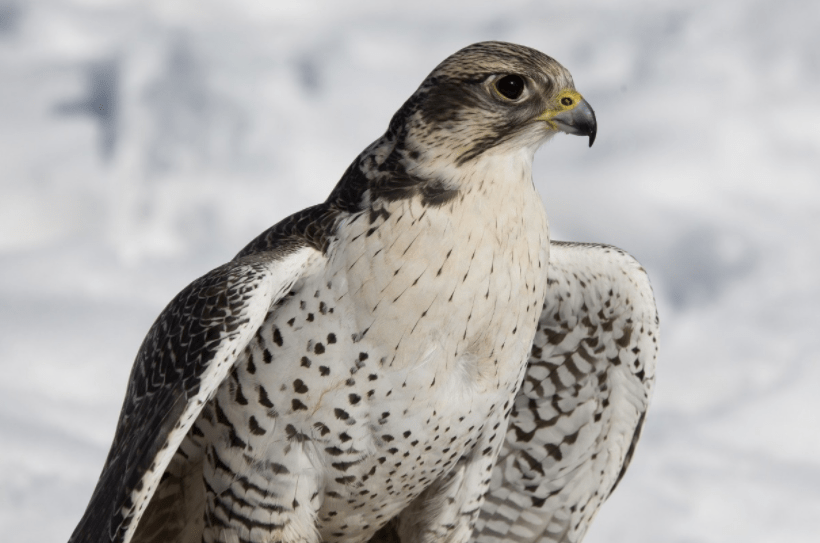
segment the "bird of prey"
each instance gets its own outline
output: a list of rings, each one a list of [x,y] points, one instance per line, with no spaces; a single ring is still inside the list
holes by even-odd
[[[530,176],[535,149],[559,131],[595,139],[596,117],[565,68],[541,52],[508,43],[484,42],[462,49],[438,65],[393,117],[386,132],[353,161],[326,201],[285,218],[249,243],[234,259],[191,283],[160,313],[137,354],[111,449],[87,509],[70,542],[266,542],[353,542],[579,541],[598,506],[611,492],[630,459],[650,394],[657,344],[657,321],[651,291],[643,270],[626,253],[605,246],[550,243],[546,213]]]

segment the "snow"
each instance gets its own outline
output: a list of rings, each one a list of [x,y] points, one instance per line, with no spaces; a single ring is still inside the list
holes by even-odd
[[[586,542],[815,542],[820,531],[820,338],[816,309],[820,303],[820,54],[820,3],[791,0],[655,3],[641,0],[528,2],[306,2],[111,0],[0,0],[0,375],[0,534],[17,542],[65,541],[85,508],[110,443],[131,363],[144,333],[166,302],[189,281],[229,259],[255,235],[287,214],[322,200],[357,153],[383,132],[394,111],[439,61],[466,44],[491,38],[522,43],[552,54],[573,72],[577,88],[596,109],[600,132],[592,150],[579,138],[557,137],[538,153],[534,171],[556,238],[613,243],[633,253],[650,272],[660,308],[663,341],[655,397],[641,444],[629,472],[592,527]]]

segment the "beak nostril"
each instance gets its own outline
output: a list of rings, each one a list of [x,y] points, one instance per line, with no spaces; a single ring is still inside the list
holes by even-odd
[[[567,108],[557,113],[550,113],[546,120],[550,121],[550,126],[553,128],[569,134],[585,136],[589,136],[589,144],[591,147],[595,140],[597,131],[597,124],[594,112],[588,102],[580,97],[576,97],[564,96],[558,101]],[[567,101],[571,103],[571,107],[567,106]]]

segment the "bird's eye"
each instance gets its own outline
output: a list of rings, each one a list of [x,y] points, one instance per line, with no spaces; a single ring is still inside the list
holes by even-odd
[[[570,106],[574,103],[573,102],[572,98],[568,97],[565,97],[561,99],[561,104],[565,106]]]
[[[498,92],[503,96],[511,100],[514,100],[520,97],[523,92],[526,85],[524,80],[520,75],[510,74],[512,75],[507,75],[499,79],[495,82],[495,86]]]

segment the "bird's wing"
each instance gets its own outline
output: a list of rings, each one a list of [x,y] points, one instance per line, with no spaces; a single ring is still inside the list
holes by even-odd
[[[306,245],[290,244],[265,252],[238,258],[210,272],[187,286],[162,312],[149,331],[136,357],[113,443],[97,485],[84,515],[71,537],[70,543],[128,543],[168,464],[203,407],[213,395],[261,324],[269,311],[321,257],[320,251]]]
[[[492,474],[492,481],[474,534],[476,543],[506,542],[579,543],[599,506],[610,495],[628,466],[638,440],[652,390],[659,340],[659,326],[653,294],[645,271],[629,254],[611,246],[552,242],[550,252],[549,285],[522,388],[516,398],[505,444]]]

